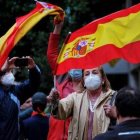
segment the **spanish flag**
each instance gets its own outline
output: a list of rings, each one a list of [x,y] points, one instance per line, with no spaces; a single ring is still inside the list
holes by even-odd
[[[36,7],[30,12],[28,14],[23,16],[16,19],[16,23],[9,29],[5,35],[0,38],[0,68],[1,68],[8,56],[10,52],[13,48],[24,35],[36,24],[44,17],[48,15],[55,15],[59,17],[59,14],[61,17],[64,16],[64,11],[59,7],[58,6],[43,2],[36,1]]]
[[[88,24],[76,31],[72,33],[67,41],[62,48],[59,56],[57,62],[56,75],[61,74],[66,72],[70,69],[75,68],[87,69],[95,67],[99,67],[98,66],[106,63],[114,59],[121,58],[125,59],[126,60],[131,63],[139,63],[140,61],[140,4],[138,4],[134,6],[117,12],[96,20]]]

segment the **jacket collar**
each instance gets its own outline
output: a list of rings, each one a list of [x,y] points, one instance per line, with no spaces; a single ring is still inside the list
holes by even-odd
[[[130,126],[134,127],[138,127],[136,126],[140,127],[140,119],[135,119],[131,120],[128,120],[121,123],[117,125],[116,126],[115,128],[127,127],[126,126],[128,127]]]
[[[95,108],[100,105],[103,101],[111,95],[113,95],[113,93],[111,89],[110,89],[106,92],[102,92],[98,98],[95,104],[96,107]]]

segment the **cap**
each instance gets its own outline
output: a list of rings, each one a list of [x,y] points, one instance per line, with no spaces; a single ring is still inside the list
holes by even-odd
[[[43,92],[36,92],[32,97],[32,104],[38,103],[42,104],[46,104],[47,103],[46,96]]]

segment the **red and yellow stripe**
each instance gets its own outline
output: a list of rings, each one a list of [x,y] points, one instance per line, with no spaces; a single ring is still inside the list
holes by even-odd
[[[35,25],[44,17],[48,15],[55,15],[59,16],[61,13],[61,16],[64,15],[64,11],[59,7],[48,3],[42,2],[37,2],[36,5],[36,7],[30,12],[26,15],[18,18],[16,19],[16,23],[11,27],[5,35],[0,38],[0,68],[1,68],[8,56],[10,52],[13,48],[24,35]]]
[[[140,33],[139,29],[140,17],[140,4],[134,6],[127,9],[122,10],[92,22],[80,29],[72,33],[70,37],[67,42],[62,49],[57,62],[58,64],[57,71],[56,69],[56,74],[61,74],[67,72],[69,69],[74,68],[81,68],[83,69],[96,67],[105,63],[113,59],[120,58],[122,58],[132,63],[139,63],[140,61],[140,55],[138,54],[140,50]]]

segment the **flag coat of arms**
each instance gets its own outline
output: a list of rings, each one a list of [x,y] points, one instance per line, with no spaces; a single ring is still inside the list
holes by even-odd
[[[121,58],[122,58],[132,63],[139,63],[140,61],[140,29],[139,31],[140,25],[140,4],[135,5],[129,8],[125,9],[119,11],[94,21],[77,30],[70,35],[67,41],[63,46],[59,55],[57,62],[56,74],[62,74],[73,68],[82,69],[86,69],[90,68],[97,67],[110,61],[114,59]]]

